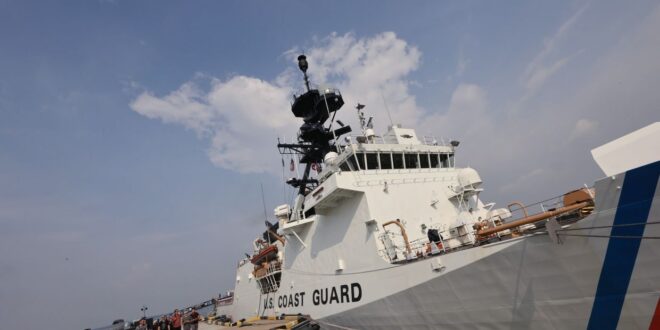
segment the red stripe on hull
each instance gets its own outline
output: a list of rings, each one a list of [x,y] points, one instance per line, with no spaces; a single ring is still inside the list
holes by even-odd
[[[649,327],[649,330],[660,330],[660,299],[659,299],[655,309],[654,315],[652,319],[651,323]]]

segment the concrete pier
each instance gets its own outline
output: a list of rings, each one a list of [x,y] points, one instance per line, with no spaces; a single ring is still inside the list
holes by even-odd
[[[284,320],[255,320],[257,321],[250,322],[241,326],[241,328],[252,330],[266,330],[286,325],[288,321]],[[198,328],[200,330],[209,330],[232,329],[236,329],[236,327],[228,327],[217,325],[210,325],[205,322],[200,322]]]

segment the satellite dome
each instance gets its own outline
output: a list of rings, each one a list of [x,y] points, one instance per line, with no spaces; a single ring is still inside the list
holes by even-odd
[[[477,171],[472,168],[468,167],[460,170],[458,174],[458,180],[461,187],[470,187],[477,188],[483,183]]]

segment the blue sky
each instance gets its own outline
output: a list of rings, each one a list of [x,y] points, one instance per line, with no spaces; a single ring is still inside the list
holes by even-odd
[[[0,323],[12,328],[81,328],[105,325],[116,318],[136,318],[143,303],[156,313],[201,301],[232,287],[235,261],[248,250],[254,234],[262,229],[263,215],[259,183],[263,183],[268,212],[283,201],[279,157],[275,152],[275,136],[292,136],[297,125],[288,108],[288,94],[302,87],[293,61],[300,50],[309,55],[312,80],[341,87],[348,104],[338,116],[349,123],[355,118],[350,106],[360,101],[376,117],[377,129],[385,130],[384,98],[396,122],[418,127],[422,133],[461,139],[458,162],[479,169],[485,183],[484,199],[504,203],[512,200],[535,201],[567,191],[602,176],[589,155],[589,149],[660,119],[660,36],[660,8],[655,1],[478,2],[474,1],[437,2],[349,1],[334,2],[158,1],[85,1],[41,2],[0,0],[0,306]]]

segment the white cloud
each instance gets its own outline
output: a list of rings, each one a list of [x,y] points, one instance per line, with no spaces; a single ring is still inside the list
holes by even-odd
[[[594,133],[598,126],[598,123],[595,121],[582,118],[584,119],[579,119],[576,123],[574,128],[570,135],[569,140],[572,140]]]
[[[588,131],[591,136],[604,138],[608,136],[617,137],[656,121],[660,120],[658,109],[660,102],[660,95],[657,91],[657,87],[660,83],[660,16],[660,5],[656,5],[643,19],[639,19],[636,26],[612,44],[610,51],[596,59],[587,79],[576,92],[570,108],[576,121],[576,132]],[[598,124],[592,125],[592,120]]]
[[[479,86],[475,84],[461,84],[453,91],[450,101],[447,112],[440,114],[430,114],[423,118],[418,124],[424,134],[440,134],[444,137],[451,136],[465,138],[469,138],[477,134],[490,126],[492,121],[487,112],[488,105],[486,92]]]
[[[350,107],[359,102],[367,105],[367,111],[376,117],[376,128],[384,131],[387,117],[383,104],[383,98],[387,101],[395,123],[416,127],[420,133],[462,139],[457,159],[460,165],[475,165],[490,182],[493,192],[507,193],[492,199],[507,201],[522,194],[529,200],[541,199],[553,193],[560,193],[599,176],[587,151],[599,144],[639,127],[657,115],[658,94],[652,91],[659,82],[660,44],[657,33],[660,9],[656,9],[607,53],[594,55],[593,66],[579,72],[580,85],[568,89],[564,97],[550,102],[534,99],[533,111],[514,115],[504,107],[514,101],[491,96],[482,85],[465,83],[456,86],[447,104],[434,112],[422,109],[410,93],[408,76],[420,66],[421,52],[392,33],[383,33],[370,38],[357,38],[353,34],[333,35],[316,40],[313,47],[306,48],[313,82],[327,82],[341,89],[347,104],[337,116],[350,123],[355,116]],[[288,93],[302,84],[294,64],[298,50],[294,48],[285,54],[293,64],[270,82],[240,75],[224,81],[214,80],[207,92],[186,85],[160,98],[146,91],[132,103],[134,110],[149,117],[183,125],[195,131],[210,142],[209,155],[215,164],[222,167],[245,172],[249,171],[278,170],[279,157],[274,156],[274,136],[278,133],[291,135],[301,124],[289,112]],[[570,56],[553,60],[558,45],[587,9],[585,5],[561,25],[555,34],[546,40],[543,49],[520,75],[526,78],[531,90],[539,88],[570,61]],[[263,160],[273,160],[273,166],[266,165]]]
[[[532,71],[525,84],[526,88],[535,91],[542,86],[547,79],[553,75],[567,63],[570,57],[566,57],[559,60],[548,66],[541,66]]]
[[[410,82],[406,77],[412,72],[417,69],[420,63],[421,53],[417,48],[409,45],[403,40],[398,38],[393,32],[385,32],[370,38],[357,39],[354,35],[350,33],[340,36],[333,34],[320,41],[328,45],[314,48],[309,53],[310,64],[312,76],[315,80],[328,82],[338,87],[341,91],[348,106],[352,106],[358,102],[368,105],[367,111],[376,116],[375,122],[377,126],[383,127],[388,122],[384,102],[386,102],[395,122],[410,125],[415,124],[423,113],[409,91]],[[352,113],[348,118],[349,123],[353,121]]]
[[[220,167],[241,172],[279,172],[275,143],[278,135],[293,136],[301,123],[290,112],[290,96],[301,84],[300,73],[289,67],[272,81],[268,81],[239,75],[225,80],[210,78],[209,88],[203,88],[203,82],[209,78],[199,77],[183,84],[180,88],[161,97],[149,91],[142,92],[130,105],[133,110],[147,117],[181,125],[196,132],[200,138],[211,141],[208,154],[212,162]],[[370,38],[357,38],[351,33],[340,35],[334,34],[316,41],[315,45],[307,52],[310,68],[309,73],[314,83],[329,83],[341,89],[347,108],[358,102],[369,105],[372,112],[386,100],[397,121],[411,125],[417,122],[421,112],[408,88],[410,82],[406,79],[407,75],[418,67],[421,53],[391,32],[386,32]],[[285,56],[295,59],[299,51],[295,48],[286,52]],[[353,122],[353,116],[349,116],[347,122]]]
[[[544,40],[542,49],[527,66],[522,76],[525,88],[528,90],[526,94],[523,98],[525,100],[535,93],[545,82],[548,79],[558,72],[574,55],[570,56],[566,56],[559,59],[553,60],[547,59],[555,52],[557,47],[576,23],[588,7],[590,3],[587,3],[581,7],[570,17],[562,23],[554,34]]]
[[[235,76],[225,81],[211,78],[207,88],[203,89],[201,78],[185,83],[178,89],[162,97],[155,96],[150,92],[143,92],[130,105],[133,110],[149,118],[156,118],[168,123],[176,123],[194,131],[202,138],[210,140],[211,144],[208,153],[211,160],[217,166],[242,172],[259,172],[269,169],[264,159],[274,160],[277,133],[290,133],[296,130],[295,118],[287,110],[290,106],[288,100],[292,90],[288,87],[246,76]]]
[[[482,177],[491,177],[495,184],[502,186],[501,192],[523,192],[530,200],[546,198],[553,192],[558,194],[602,176],[588,152],[593,148],[660,119],[657,106],[660,102],[660,94],[654,91],[660,82],[660,31],[660,6],[656,6],[644,19],[637,19],[631,30],[616,36],[609,50],[598,54],[591,54],[593,66],[584,70],[581,76],[562,80],[569,86],[562,98],[549,101],[535,100],[533,111],[513,116],[497,117],[495,123],[496,130],[485,131],[478,140],[497,149],[483,148],[477,151],[470,151],[469,159],[493,166]],[[530,168],[539,168],[542,172],[520,181],[517,174],[524,174]],[[579,79],[580,84],[575,84],[575,79]],[[529,187],[542,187],[537,190]]]
[[[211,122],[213,115],[212,111],[209,111],[209,105],[204,99],[203,93],[195,82],[189,82],[184,84],[177,90],[170,93],[164,97],[160,98],[149,92],[145,92],[140,95],[130,105],[133,110],[151,119],[159,118],[166,123],[179,123],[201,135],[209,132]]]
[[[456,156],[459,166],[471,165],[479,170],[488,185],[483,198],[503,203],[519,197],[526,202],[541,200],[591,182],[602,175],[591,158],[589,151],[595,147],[660,119],[657,106],[660,102],[660,95],[653,90],[660,82],[660,5],[643,18],[629,32],[619,35],[609,50],[603,53],[584,53],[590,56],[593,64],[569,79],[557,76],[558,81],[566,85],[560,99],[529,99],[530,110],[523,113],[507,112],[507,100],[496,102],[499,95],[491,95],[483,86],[466,84],[460,85],[453,92],[446,111],[424,117],[419,127],[423,134],[428,132],[462,140]],[[548,55],[542,63],[551,63],[537,66],[533,72],[540,77],[529,80],[538,88],[567,62],[560,59],[553,64]],[[560,37],[575,23],[583,9],[560,28],[547,48],[554,50]]]
[[[457,112],[466,113],[470,115],[481,114],[486,108],[486,93],[480,86],[473,84],[461,84],[456,89],[452,95],[450,103],[450,113]]]

